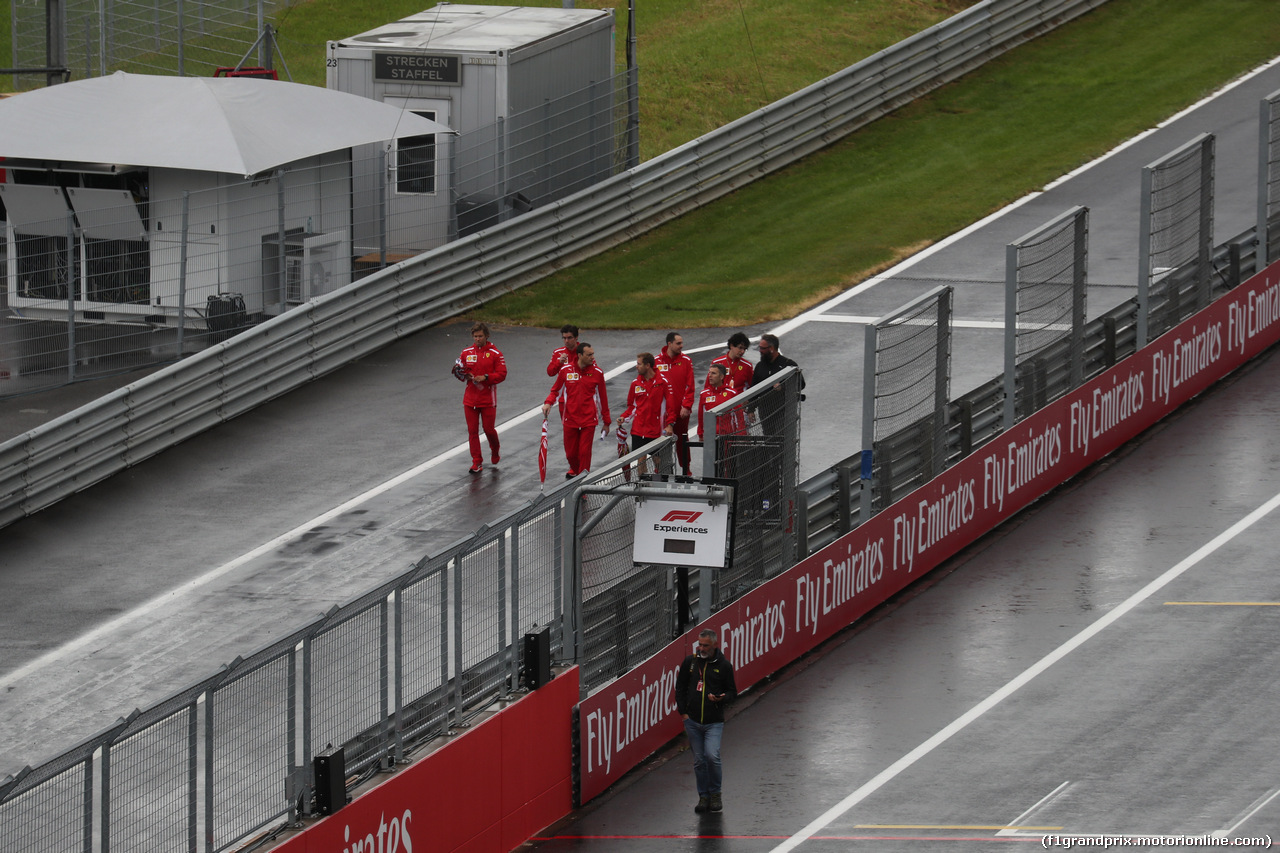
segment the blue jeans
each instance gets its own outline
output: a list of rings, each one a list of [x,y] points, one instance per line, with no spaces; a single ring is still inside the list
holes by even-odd
[[[685,719],[684,725],[694,757],[694,767],[696,783],[699,796],[721,793],[722,776],[721,743],[724,723],[698,723],[691,719]]]

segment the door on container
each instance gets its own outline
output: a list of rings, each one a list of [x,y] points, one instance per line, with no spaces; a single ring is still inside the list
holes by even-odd
[[[388,158],[387,215],[387,251],[389,264],[444,244],[449,238],[452,218],[450,163],[451,140],[434,134],[401,137],[394,144]],[[452,127],[451,101],[441,99],[400,98],[387,97],[384,102],[405,111]]]

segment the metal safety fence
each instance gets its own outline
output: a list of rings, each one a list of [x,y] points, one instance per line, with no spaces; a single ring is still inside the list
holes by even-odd
[[[96,77],[121,69],[151,73],[208,76],[215,68],[235,66],[258,48],[257,64],[270,65],[269,46],[259,42],[268,24],[283,15],[292,4],[286,0],[178,0],[169,3],[156,0],[57,0],[50,2],[15,0],[10,5],[13,61],[15,68],[34,70],[14,76],[15,87],[20,90],[46,85],[47,75],[41,71],[48,61],[63,65],[73,76]]]
[[[542,207],[611,177],[626,167],[626,73],[482,128],[455,136],[403,138],[387,151],[375,145],[319,156],[251,179],[160,169],[141,169],[105,174],[16,167],[0,191],[7,213],[4,316],[0,317],[0,363],[7,375],[0,396],[9,396],[182,358],[396,263]]]
[[[1083,378],[1084,345],[1083,338],[1086,316],[1088,249],[1088,208],[1075,207],[1009,245],[1006,252],[1006,329],[1012,333],[1005,335],[1005,429],[1011,429],[1015,422],[1078,386]],[[1056,373],[1059,381],[1052,383],[1036,381],[1050,375],[1041,361],[1055,345],[1067,346],[1067,371]],[[1025,381],[1018,381],[1018,369],[1024,369]]]
[[[1213,244],[1214,136],[1202,134],[1176,150],[1143,168],[1141,181],[1138,295],[1140,345],[1144,345],[1172,327],[1184,314],[1183,304],[1190,299],[1194,310],[1203,307],[1210,301],[1211,256]],[[1176,279],[1171,276],[1176,269],[1183,277]]]
[[[677,471],[674,438],[662,438],[624,455],[619,462],[600,467],[587,480],[580,497],[572,501],[571,515],[566,517],[576,575],[569,595],[579,606],[566,626],[566,637],[562,645],[578,663],[584,691],[612,682],[665,645],[680,631],[674,575],[668,567],[637,563],[633,559],[635,502],[616,493],[627,486],[673,475]]]
[[[1263,266],[1280,257],[1280,90],[1270,94],[1260,102],[1259,119],[1259,171],[1257,231],[1260,243],[1259,256]]]
[[[409,571],[213,675],[50,761],[0,784],[0,847],[7,851],[142,849],[226,850],[269,827],[278,827],[314,810],[311,764],[315,756],[342,748],[348,773],[361,779],[403,761],[429,740],[451,733],[496,700],[522,688],[521,642],[526,633],[548,630],[552,658],[572,657],[578,646],[586,685],[605,684],[652,654],[679,632],[671,572],[631,562],[633,512],[629,502],[609,501],[599,493],[611,486],[674,472],[674,439],[662,439],[635,453],[599,465],[596,472],[563,485],[412,567]],[[565,566],[564,536],[580,541],[575,565]],[[596,493],[578,497],[588,484]]]
[[[37,769],[30,769],[0,785],[0,845],[5,851],[184,849],[196,851],[224,851],[266,827],[280,825],[311,809],[311,761],[316,755],[342,747],[349,773],[364,776],[403,760],[427,740],[446,734],[496,699],[520,688],[519,638],[528,630],[551,628],[553,654],[559,656],[565,575],[559,546],[568,485],[486,526],[467,539],[422,560],[404,574],[247,657],[232,662],[215,675],[127,720]]]
[[[735,531],[730,568],[710,574],[710,590],[698,614],[702,619],[792,566],[796,560],[797,502],[801,417],[804,381],[801,371],[789,366],[763,382],[717,405],[704,420],[703,475],[732,483],[735,489]]]
[[[950,285],[941,285],[865,327],[863,390],[863,449],[860,475],[863,482],[861,508],[865,517],[892,503],[902,493],[933,478],[945,468],[946,403],[949,398],[953,291]]]

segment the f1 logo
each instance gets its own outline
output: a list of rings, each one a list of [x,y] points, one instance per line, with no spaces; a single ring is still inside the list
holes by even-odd
[[[663,522],[670,522],[681,521],[689,523],[693,522],[703,514],[702,512],[687,511],[681,510],[672,510],[665,515],[661,520]]]

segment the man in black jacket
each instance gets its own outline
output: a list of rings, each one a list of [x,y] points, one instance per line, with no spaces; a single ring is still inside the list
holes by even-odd
[[[724,707],[737,696],[733,667],[720,650],[716,632],[707,628],[699,633],[697,652],[688,656],[681,665],[675,685],[677,709],[681,715],[694,757],[694,769],[699,798],[695,811],[699,813],[722,811],[721,785],[722,773],[720,750],[724,720]]]
[[[770,377],[788,367],[800,367],[795,361],[781,354],[779,347],[779,338],[771,334],[762,334],[758,344],[761,360],[755,365],[751,387],[756,388],[768,382]],[[763,434],[769,435],[781,435],[784,427],[784,415],[782,393],[771,393],[759,398],[758,406]],[[799,378],[801,391],[805,386],[803,375]],[[781,392],[781,386],[774,384],[774,392]],[[805,399],[801,393],[800,400]]]

